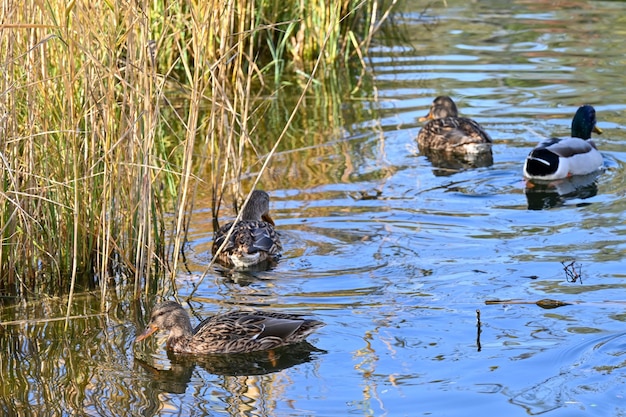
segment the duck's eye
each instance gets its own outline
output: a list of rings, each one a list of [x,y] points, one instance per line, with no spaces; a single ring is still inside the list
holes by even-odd
[[[157,318],[162,316],[167,313],[165,312],[159,312],[155,314],[151,317],[151,321],[156,321]]]

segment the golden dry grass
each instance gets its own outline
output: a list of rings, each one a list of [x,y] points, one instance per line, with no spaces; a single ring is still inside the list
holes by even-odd
[[[135,296],[167,287],[166,276],[174,276],[199,180],[197,173],[208,171],[213,198],[213,209],[216,217],[225,191],[236,198],[243,196],[240,177],[254,163],[260,171],[270,163],[272,153],[260,152],[251,139],[270,104],[261,98],[279,94],[286,84],[297,85],[303,98],[316,79],[331,78],[339,63],[360,62],[385,12],[376,2],[344,0],[340,2],[310,1],[287,2],[246,0],[162,2],[77,2],[28,0],[3,2],[0,11],[0,136],[0,211],[0,291],[22,297],[74,292],[75,288],[99,285],[104,293],[112,278],[118,283],[130,283]],[[276,149],[297,112],[292,108],[284,126],[280,126],[269,147]]]

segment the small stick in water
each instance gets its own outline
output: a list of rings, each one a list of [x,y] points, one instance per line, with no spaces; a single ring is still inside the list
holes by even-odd
[[[567,261],[560,261],[566,274],[566,279],[568,282],[575,283],[578,279],[582,285],[582,266],[579,264],[575,264],[575,260],[573,260],[568,264],[564,263]],[[579,267],[577,272],[576,267]]]
[[[540,307],[547,309],[549,309],[571,305],[574,303],[570,303],[551,299],[542,299],[537,301],[521,300],[486,300],[485,303],[486,305],[505,304],[535,304]]]
[[[481,331],[481,327],[480,310],[478,309],[476,310],[477,326],[477,339],[476,337],[477,351],[480,352],[481,350],[481,344],[480,339]]]

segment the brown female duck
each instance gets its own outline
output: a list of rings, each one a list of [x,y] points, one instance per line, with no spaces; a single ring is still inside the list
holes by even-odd
[[[188,315],[181,305],[173,301],[166,301],[156,306],[152,312],[150,321],[144,332],[137,337],[136,342],[143,340],[158,330],[170,331],[166,344],[167,349],[179,353],[198,354],[241,353],[267,350],[304,341],[307,336],[325,324],[317,320],[305,319],[297,315],[273,312],[255,311],[237,311],[211,317],[201,322],[193,329]]]
[[[279,256],[282,249],[279,237],[274,228],[274,222],[269,214],[269,196],[265,191],[255,190],[243,210],[241,220],[237,223],[224,248],[217,258],[217,262],[227,267],[246,268],[260,264],[267,261],[275,261]],[[223,243],[234,222],[230,222],[219,229],[216,234],[212,249],[214,256]]]
[[[491,154],[492,139],[477,122],[468,118],[459,117],[457,108],[453,100],[447,96],[439,96],[433,102],[427,116],[419,119],[419,121],[428,121],[419,132],[417,139],[420,150],[446,152],[461,155],[486,153]]]

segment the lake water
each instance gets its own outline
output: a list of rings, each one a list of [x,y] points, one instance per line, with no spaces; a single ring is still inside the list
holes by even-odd
[[[101,315],[97,297],[79,297],[73,314],[89,316],[73,320],[64,334],[64,321],[40,321],[44,318],[64,317],[64,300],[5,308],[2,320],[26,320],[0,327],[0,415],[382,416],[541,415],[555,416],[626,415],[626,228],[625,171],[626,151],[626,4],[622,2],[580,1],[486,1],[437,3],[425,11],[422,2],[406,2],[397,22],[408,37],[407,43],[385,41],[373,48],[373,88],[366,98],[344,102],[344,127],[313,150],[307,147],[277,154],[272,174],[261,185],[272,195],[272,211],[286,251],[276,269],[254,274],[226,274],[214,269],[200,282],[209,257],[212,235],[209,207],[201,201],[192,225],[188,260],[176,283],[181,298],[193,294],[190,307],[197,320],[218,311],[245,306],[310,313],[327,324],[310,338],[303,352],[283,351],[277,364],[255,359],[242,364],[168,356],[156,341],[133,347],[133,338],[146,321],[141,312],[152,307],[111,298],[109,315]],[[522,174],[523,161],[531,148],[545,136],[566,135],[577,106],[592,103],[604,134],[595,139],[605,158],[606,170],[597,176],[527,190]],[[455,99],[462,115],[477,119],[495,140],[492,166],[469,168],[445,166],[418,153],[415,137],[434,97],[445,93]],[[571,304],[550,310],[534,304],[545,298]],[[491,304],[490,300],[519,300]]]

